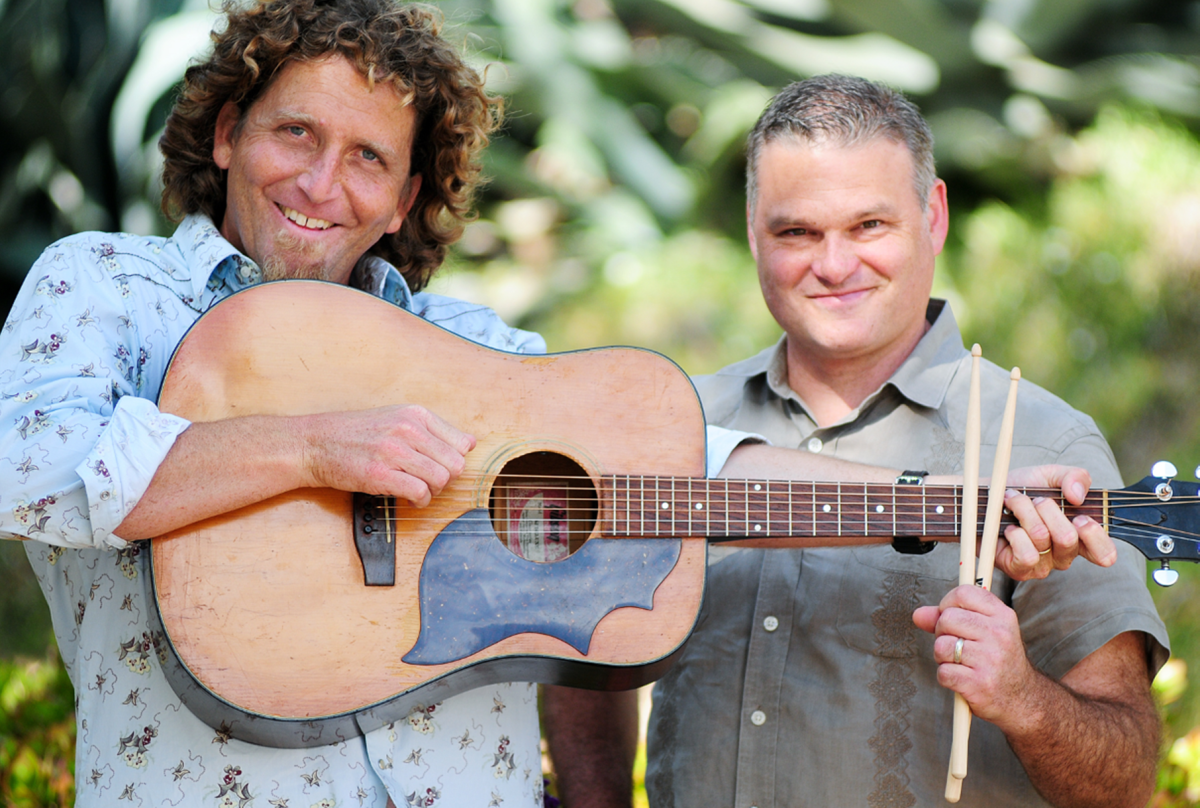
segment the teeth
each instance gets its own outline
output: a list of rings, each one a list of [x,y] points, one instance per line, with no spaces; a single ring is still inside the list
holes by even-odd
[[[324,220],[307,217],[295,210],[281,205],[280,209],[288,219],[303,227],[320,230],[328,229],[334,223]]]

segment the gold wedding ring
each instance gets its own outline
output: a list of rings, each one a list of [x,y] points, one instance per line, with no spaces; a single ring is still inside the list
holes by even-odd
[[[962,660],[962,653],[965,642],[965,638],[958,638],[954,646],[953,661],[954,664],[961,664]]]

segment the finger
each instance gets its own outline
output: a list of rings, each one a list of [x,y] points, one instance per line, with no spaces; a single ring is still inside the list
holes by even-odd
[[[913,623],[920,629],[929,633],[934,633],[939,618],[942,610],[936,606],[921,606],[916,609],[913,614]]]
[[[1039,552],[1045,555],[1047,550],[1051,550],[1052,565],[1055,569],[1064,570],[1068,568],[1079,552],[1079,535],[1074,525],[1062,511],[1054,499],[1043,497],[1033,499],[1033,504],[1051,536],[1051,542],[1049,548],[1039,548]]]
[[[968,614],[975,613],[989,617],[1007,609],[997,596],[979,586],[971,585],[962,585],[954,588],[944,596],[938,607],[941,612],[939,623],[949,618],[953,620],[956,616],[948,614],[955,611]],[[950,627],[951,631],[961,629],[961,624]],[[944,633],[943,626],[939,625],[939,633]]]
[[[1079,554],[1091,562],[1103,567],[1111,566],[1117,560],[1117,552],[1115,544],[1101,525],[1093,519],[1084,515],[1079,515],[1073,520],[1073,524],[1078,532],[1080,545]]]
[[[1052,540],[1050,528],[1046,524],[1041,513],[1033,501],[1026,495],[1009,488],[1005,493],[1004,505],[1013,514],[1022,530],[1025,537],[1029,540],[1028,544],[1017,544],[1010,539],[1016,557],[1022,564],[1031,567],[1037,564],[1036,555],[1050,548]]]
[[[444,485],[461,474],[465,467],[465,452],[460,446],[474,443],[473,437],[460,431],[426,411],[417,412],[405,411],[398,414],[389,431],[392,440],[387,448],[395,468],[412,473],[435,487],[434,494],[438,493]]]
[[[966,638],[948,634],[937,637],[934,643],[934,660],[940,665],[952,664],[959,665],[966,665],[967,648],[971,641]],[[959,647],[960,640],[962,642],[961,649],[956,658],[956,651]]]
[[[453,448],[459,455],[465,455],[476,446],[476,440],[474,436],[459,429],[435,414],[427,410],[423,410],[428,419],[425,426],[431,434]]]
[[[1059,483],[1062,493],[1071,504],[1078,505],[1082,504],[1091,485],[1091,478],[1089,473],[1086,469],[1078,468],[1068,468],[1063,475]]]

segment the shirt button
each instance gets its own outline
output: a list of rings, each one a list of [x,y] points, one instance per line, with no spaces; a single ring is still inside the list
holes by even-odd
[[[808,451],[814,453],[819,453],[823,447],[823,443],[820,438],[812,437],[807,442],[806,446]]]
[[[764,712],[760,710],[755,710],[750,717],[751,723],[757,726],[762,726],[766,721],[766,716]]]
[[[779,627],[779,620],[774,616],[767,616],[763,622],[764,629],[768,632],[773,632]]]

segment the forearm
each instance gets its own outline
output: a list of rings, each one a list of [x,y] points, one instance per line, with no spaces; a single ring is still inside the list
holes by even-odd
[[[983,716],[1001,728],[1038,791],[1057,808],[1144,806],[1153,790],[1160,734],[1159,717],[1151,695],[1145,636],[1140,631],[1123,632],[1083,659],[1057,682],[1031,670],[1015,689],[1020,693],[991,704]]]
[[[899,470],[864,465],[817,454],[762,444],[742,444],[735,449],[719,473],[719,477],[736,479],[813,480],[836,482],[894,483]]]
[[[125,540],[151,538],[206,518],[228,512],[312,483],[305,473],[303,440],[300,435],[304,419],[268,416],[250,416],[206,423],[194,423],[180,435],[155,474],[148,489],[114,532]]]
[[[628,808],[632,803],[632,769],[638,745],[637,691],[596,692],[562,687],[545,686],[542,704],[548,747],[554,766],[559,796],[565,808]]]
[[[1031,715],[1032,720],[1020,730],[1006,733],[1011,746],[1038,791],[1056,808],[1139,808],[1147,803],[1153,790],[1160,733],[1158,716],[1149,698],[1143,705],[1085,697],[1045,677],[1041,677],[1030,698],[1040,705]]]

